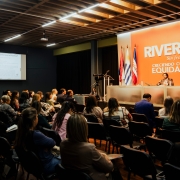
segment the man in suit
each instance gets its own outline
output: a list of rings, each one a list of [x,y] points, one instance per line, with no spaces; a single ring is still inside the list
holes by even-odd
[[[152,127],[156,126],[155,125],[154,118],[155,120],[154,108],[152,103],[150,103],[151,99],[151,95],[148,93],[147,93],[143,95],[143,99],[135,104],[135,108],[134,108],[136,113],[147,115],[146,116],[149,122],[149,125]]]
[[[57,95],[57,103],[58,101],[61,105],[63,103],[67,96],[66,93],[66,89],[62,88],[60,90],[60,94]]]

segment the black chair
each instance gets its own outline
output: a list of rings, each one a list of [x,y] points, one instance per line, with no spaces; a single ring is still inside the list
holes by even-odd
[[[60,164],[59,163],[56,167],[56,169],[57,175],[59,180],[74,180],[72,179],[81,180],[93,180],[89,175],[84,172],[78,170],[66,169]]]
[[[87,120],[87,122],[90,122],[99,123],[98,119],[95,115],[91,114],[84,114],[84,115]]]
[[[159,111],[158,110],[154,110],[154,115],[157,116],[159,115]]]
[[[85,105],[81,104],[77,104],[79,103],[75,104],[75,111],[79,113],[82,113],[84,109]]]
[[[149,153],[153,159],[154,158],[160,160],[162,165],[164,165],[165,161],[166,163],[168,159],[170,154],[173,147],[173,143],[171,141],[164,139],[157,138],[150,136],[146,136],[145,139],[146,146],[149,152]]]
[[[110,150],[111,139],[108,135],[105,129],[103,124],[90,122],[87,122],[88,126],[88,138],[93,138],[94,140],[95,146],[96,144],[96,139],[100,140],[100,147],[101,145],[101,140],[105,140],[106,141],[105,150],[105,151],[107,150],[109,154]],[[108,151],[107,149],[108,146]],[[109,146],[108,144],[109,142]]]
[[[178,167],[168,163],[166,163],[163,168],[164,170],[165,179],[168,180],[179,180],[180,178],[180,167]]]
[[[167,130],[165,129],[161,129],[161,138],[169,140],[173,142],[180,142],[180,132],[176,131]]]
[[[56,143],[56,146],[60,146],[61,138],[58,133],[59,132],[54,131],[54,130],[43,127],[41,127],[40,130],[42,133],[48,137],[52,138]]]
[[[121,145],[130,145],[128,146],[132,147],[133,141],[132,135],[129,130],[130,129],[122,127],[110,125],[109,128],[109,133],[112,143],[113,146],[112,153],[114,153],[114,147],[116,147],[117,154],[118,153],[119,153],[118,149],[120,146]]]
[[[139,122],[143,122],[148,123],[148,119],[147,118],[144,114],[135,113],[131,113],[132,117],[133,117],[133,121]]]
[[[27,174],[26,180],[30,179],[29,178],[30,173],[31,174],[37,178],[37,179],[46,180],[50,180],[55,178],[56,177],[56,173],[54,173],[50,175],[48,175],[48,176],[43,173],[43,168],[42,164],[40,160],[35,153],[31,151],[27,151],[22,148],[23,149],[19,149],[17,150],[16,148],[16,152],[18,156],[22,167],[26,170]]]
[[[139,176],[143,178],[145,179],[143,180],[149,179],[154,180],[158,180],[157,176],[156,178],[157,172],[157,171],[150,155],[145,152],[134,149],[123,145],[120,147],[120,151],[122,155],[123,153],[123,160],[124,164],[126,167],[128,171],[128,180],[132,179],[131,178],[131,173],[135,173],[134,174]]]
[[[135,113],[134,107],[130,107],[129,109],[129,113],[132,113],[130,114]]]

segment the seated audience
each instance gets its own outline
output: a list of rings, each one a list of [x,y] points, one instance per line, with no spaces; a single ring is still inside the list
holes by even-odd
[[[97,102],[95,96],[92,95],[88,97],[86,102],[86,106],[83,112],[83,114],[94,114],[97,118],[100,124],[101,122],[102,124],[103,113],[102,109],[98,106],[97,107]]]
[[[41,114],[40,114],[42,106],[41,107],[41,102],[39,101],[34,101],[31,106],[36,109],[38,116],[38,120],[37,129],[41,128],[39,127],[44,127],[50,129],[51,129],[51,125],[50,125],[45,117]]]
[[[72,115],[71,115],[67,123],[67,139],[61,142],[60,147],[60,152],[61,156],[62,164],[65,168],[70,169],[79,170],[86,173],[91,176],[93,180],[107,180],[106,175],[106,173],[109,173],[113,171],[113,165],[105,153],[101,153],[96,149],[95,145],[88,142],[88,128],[87,123],[83,115],[78,114],[74,114]]]
[[[164,118],[164,119],[163,123],[162,128],[165,129],[173,131],[180,131],[180,100],[176,100],[178,101],[174,102],[171,108],[169,115],[169,117]]]
[[[12,94],[11,100],[10,104],[12,108],[16,111],[20,110],[19,109],[19,92],[17,91],[13,91]]]
[[[121,107],[118,102],[116,98],[110,98],[108,102],[108,107],[104,108],[104,116],[110,116],[108,117],[115,116],[119,116],[120,118],[120,125],[126,127],[128,127],[128,122],[132,120],[132,117],[128,110],[124,107]]]
[[[15,144],[15,148],[18,154],[23,154],[20,152],[27,151],[25,150],[33,151],[40,159],[43,165],[43,170],[46,175],[50,174],[55,172],[55,169],[56,165],[60,163],[60,160],[54,157],[54,156],[51,152],[51,150],[55,145],[56,144],[54,140],[44,135],[44,134],[37,130],[35,130],[36,126],[38,123],[38,117],[36,109],[35,109],[31,107],[24,109],[22,113],[22,117],[19,121],[18,128],[16,136]]]
[[[169,115],[171,107],[174,101],[173,100],[171,97],[167,97],[164,101],[164,107],[160,109],[159,110],[159,116],[162,117],[167,117]]]
[[[20,112],[25,109],[25,108],[30,107],[29,100],[29,94],[26,92],[22,92],[20,97],[19,100],[19,108]]]
[[[154,121],[155,117],[153,104],[149,102],[151,101],[151,95],[147,93],[143,95],[143,100],[139,101],[140,102],[135,103],[135,105],[134,109],[136,113],[147,115],[146,116],[149,122],[149,124],[151,127],[155,127],[155,123]]]
[[[54,112],[55,111],[53,107],[53,106],[50,105],[44,102],[39,101],[41,100],[41,98],[39,94],[34,94],[32,101],[33,104],[34,101],[38,101],[41,102],[41,106],[42,106],[40,114],[47,117],[51,115],[50,113]]]
[[[2,95],[8,95],[10,98],[12,95],[12,94],[10,90],[7,90],[3,91]]]
[[[35,91],[29,91],[29,104],[33,103],[32,102],[32,98],[35,93],[33,92]]]
[[[62,88],[60,90],[60,94],[57,95],[57,103],[58,101],[61,105],[63,103],[67,96],[66,93],[66,89]]]
[[[37,91],[37,93],[35,93],[40,95],[40,101],[42,102],[46,102],[44,100],[44,96],[42,91]]]
[[[10,102],[11,100],[9,96],[7,95],[3,95],[1,98],[2,104],[0,104],[0,111],[2,111],[6,113],[8,117],[12,120],[12,123],[16,118],[19,113],[20,115],[20,113],[16,111],[10,106]]]
[[[45,97],[45,102],[53,106],[54,108],[54,102],[52,100],[52,93],[50,92],[46,92]]]
[[[53,117],[53,122],[52,129],[53,129],[58,132],[59,136],[60,134],[61,140],[67,139],[66,138],[66,125],[69,118],[73,112],[74,108],[74,107],[73,103],[72,103],[68,101],[64,101],[61,108]]]
[[[74,100],[76,99],[73,97],[74,94],[72,90],[68,90],[67,93],[67,98],[66,96],[65,101],[70,101],[74,103],[74,104],[78,103]]]
[[[56,102],[57,100],[57,96],[58,92],[57,89],[53,88],[55,89],[52,89],[52,93],[51,91],[52,95],[51,100],[52,102]]]

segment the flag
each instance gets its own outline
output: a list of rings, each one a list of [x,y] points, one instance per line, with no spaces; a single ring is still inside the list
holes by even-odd
[[[123,57],[122,46],[121,48],[120,55],[119,68],[119,80],[121,83],[124,78],[124,55]]]
[[[125,61],[125,67],[124,65],[125,69],[124,67],[125,71],[125,83],[126,85],[130,85],[132,77],[131,76],[131,68],[129,54],[128,48],[127,46]]]
[[[137,60],[136,51],[136,47],[134,47],[133,60],[133,64],[132,77],[133,84],[136,85],[137,83],[138,74],[137,73]]]

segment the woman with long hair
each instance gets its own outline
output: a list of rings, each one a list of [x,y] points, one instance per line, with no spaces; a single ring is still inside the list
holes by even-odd
[[[25,108],[30,107],[29,100],[29,94],[26,92],[22,92],[20,97],[19,100],[19,106],[20,112],[25,109]]]
[[[71,115],[67,123],[67,139],[61,142],[60,147],[60,152],[61,156],[62,164],[65,168],[69,168],[77,170],[79,170],[86,173],[91,176],[93,180],[107,180],[106,176],[106,173],[110,173],[113,169],[113,165],[111,161],[109,159],[106,154],[102,153],[99,152],[96,148],[94,144],[88,142],[88,126],[85,117],[82,115],[78,114],[74,113],[76,114]]]
[[[52,99],[52,93],[50,92],[46,92],[45,95],[45,102],[53,106],[54,108],[54,102],[50,99]]]
[[[161,117],[168,116],[170,112],[171,107],[174,101],[173,100],[169,95],[164,101],[164,107],[160,109],[159,110],[159,116]]]
[[[40,159],[42,163],[44,172],[47,175],[55,172],[55,169],[56,165],[60,163],[60,160],[54,157],[55,156],[51,153],[51,149],[55,146],[55,141],[52,139],[46,136],[42,133],[39,131],[35,130],[36,126],[38,123],[38,116],[37,112],[35,108],[30,107],[25,109],[22,112],[22,118],[19,120],[17,134],[16,133],[15,147],[16,151],[20,154],[21,152],[29,150],[29,151],[33,151]]]
[[[108,117],[115,116],[119,116],[120,118],[120,125],[123,126],[127,127],[128,126],[128,122],[132,120],[132,116],[129,112],[125,107],[121,107],[118,102],[117,99],[112,97],[112,98],[109,99],[108,103],[108,107],[107,107],[103,110],[104,112],[104,116],[110,116]]]
[[[94,114],[97,118],[99,123],[102,123],[103,113],[102,109],[98,106],[97,105],[97,101],[95,97],[96,96],[90,95],[87,99],[86,103],[86,107],[84,109],[83,114]]]
[[[66,125],[69,118],[73,112],[74,110],[74,106],[72,102],[68,101],[64,101],[61,108],[53,117],[53,124],[52,129],[53,129],[58,132],[59,136],[60,134],[61,140],[67,139],[66,138]]]
[[[163,124],[162,127],[164,129],[175,131],[180,131],[180,100],[176,100],[178,101],[174,102],[172,106],[168,117],[164,118]]]
[[[19,109],[19,92],[17,91],[13,91],[12,93],[11,100],[10,104],[12,108],[16,111],[20,110]]]

